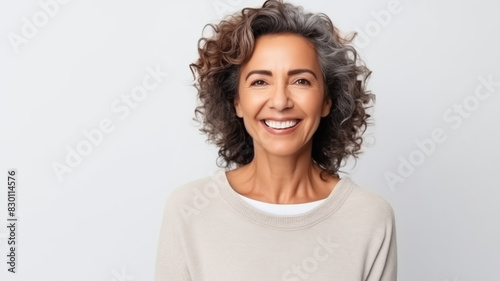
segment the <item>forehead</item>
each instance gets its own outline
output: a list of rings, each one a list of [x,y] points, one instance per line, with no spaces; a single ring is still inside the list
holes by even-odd
[[[313,44],[308,40],[300,35],[292,34],[267,34],[259,37],[256,41],[253,52],[249,60],[242,68],[243,71],[253,68],[271,69],[276,69],[309,68],[315,71],[319,71],[320,69],[316,51]]]

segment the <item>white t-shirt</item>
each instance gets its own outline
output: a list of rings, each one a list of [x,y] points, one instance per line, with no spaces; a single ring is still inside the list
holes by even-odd
[[[252,199],[242,195],[239,195],[246,203],[255,208],[259,210],[270,214],[279,215],[296,215],[305,213],[313,209],[319,205],[327,199],[323,199],[311,202],[294,204],[276,204],[264,202]]]

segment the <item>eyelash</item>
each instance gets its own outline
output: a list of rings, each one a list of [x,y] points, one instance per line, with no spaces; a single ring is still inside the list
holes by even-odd
[[[302,81],[306,83],[305,84],[301,83],[297,84],[300,85],[311,85],[311,84],[307,79],[301,78],[299,79],[298,79],[292,84],[296,84],[298,81]],[[256,84],[260,82],[267,83],[263,80],[260,79],[258,80],[253,81],[250,85],[253,86],[262,86],[262,84],[258,85]]]
[[[258,85],[256,84],[259,82],[267,83],[263,80],[260,79],[258,80],[253,81],[250,85],[253,86],[262,86],[262,84]]]
[[[301,78],[302,79],[298,79],[293,83],[295,84],[299,81],[303,81],[307,84],[304,85],[311,85],[311,84],[307,79]],[[304,84],[299,84],[302,85]]]

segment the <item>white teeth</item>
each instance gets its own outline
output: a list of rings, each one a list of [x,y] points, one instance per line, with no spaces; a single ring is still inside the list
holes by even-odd
[[[265,124],[270,127],[274,129],[284,129],[289,128],[294,126],[299,122],[295,121],[284,121],[282,122],[270,120],[265,120]]]

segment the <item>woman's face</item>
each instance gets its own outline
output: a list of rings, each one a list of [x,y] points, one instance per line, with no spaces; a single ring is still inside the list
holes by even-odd
[[[237,115],[243,119],[247,131],[253,139],[256,155],[262,152],[280,156],[293,155],[311,146],[312,137],[318,126],[321,118],[328,115],[331,104],[330,100],[324,98],[324,81],[314,46],[306,39],[298,35],[288,34],[270,34],[261,36],[257,39],[253,53],[249,61],[241,67],[238,90],[238,95],[234,103]]]

